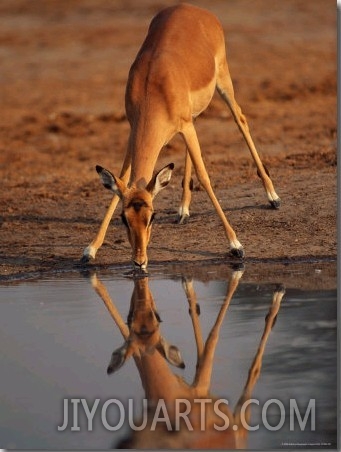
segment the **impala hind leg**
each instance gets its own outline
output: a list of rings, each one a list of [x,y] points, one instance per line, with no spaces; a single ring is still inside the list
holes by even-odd
[[[258,348],[248,372],[248,377],[240,397],[235,408],[234,413],[235,424],[238,428],[238,442],[244,441],[248,433],[244,425],[249,425],[251,414],[250,404],[245,403],[251,400],[252,393],[259,378],[262,366],[264,353],[270,334],[275,322],[275,320],[279,311],[282,299],[285,293],[285,286],[279,285],[273,295],[273,299],[268,313],[265,319],[265,326],[259,343]],[[241,449],[245,447],[237,447]],[[245,411],[245,406],[247,407]]]
[[[193,189],[193,180],[191,176],[192,162],[188,150],[186,152],[185,166],[184,175],[182,182],[182,197],[178,212],[178,224],[182,224],[187,222],[190,215],[189,212],[189,207],[191,200],[191,193]]]
[[[262,162],[257,151],[249,131],[249,128],[245,117],[242,113],[241,109],[237,103],[234,96],[234,90],[226,61],[221,66],[217,79],[217,89],[223,100],[227,103],[238,126],[247,144],[257,168],[257,174],[261,179],[271,206],[276,209],[280,207],[281,200],[276,193],[268,171]]]
[[[84,249],[83,254],[81,261],[82,263],[86,263],[95,258],[96,254],[98,250],[102,245],[109,225],[116,208],[120,198],[116,195],[114,195],[103,219],[97,234],[93,241]],[[131,165],[131,161],[130,152],[128,151],[120,174],[120,178],[126,183],[128,182],[130,175]]]
[[[238,240],[236,234],[227,219],[213,191],[205,165],[202,158],[200,146],[193,123],[187,123],[187,125],[183,128],[182,133],[188,148],[189,153],[197,175],[199,181],[207,193],[219,216],[224,226],[226,236],[229,242],[231,253],[235,256],[240,257],[244,257],[244,251],[242,245]]]

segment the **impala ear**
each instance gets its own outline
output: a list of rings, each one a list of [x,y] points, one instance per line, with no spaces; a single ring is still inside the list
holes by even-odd
[[[128,344],[126,341],[122,346],[115,350],[112,354],[110,362],[107,369],[107,374],[109,375],[113,373],[123,366],[126,360],[129,358],[130,354],[128,354]]]
[[[121,198],[122,198],[124,192],[126,188],[126,186],[123,181],[119,178],[114,176],[111,172],[98,165],[96,165],[96,170],[100,177],[103,185],[104,185],[104,187],[112,191]]]
[[[175,345],[169,344],[162,336],[158,345],[157,348],[159,351],[169,363],[179,368],[184,369],[185,365],[183,360],[179,349]]]
[[[171,178],[172,172],[174,168],[174,163],[170,163],[170,164],[161,169],[158,173],[156,173],[148,184],[146,188],[146,190],[150,192],[153,198],[164,188],[167,186]]]

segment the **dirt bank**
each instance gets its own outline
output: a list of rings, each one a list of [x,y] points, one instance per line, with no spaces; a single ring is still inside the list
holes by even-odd
[[[124,109],[124,91],[128,71],[152,17],[160,9],[175,2],[166,0],[117,1],[101,0],[38,0],[34,2],[3,0],[0,5],[0,45],[2,113],[0,119],[1,232],[0,277],[2,281],[52,271],[77,269],[83,248],[93,239],[110,199],[110,193],[104,190],[94,169],[98,163],[118,173],[125,152],[128,130]],[[281,210],[271,210],[245,144],[226,107],[218,97],[214,98],[210,107],[197,121],[197,130],[213,186],[246,252],[246,262],[291,263],[311,260],[330,261],[336,258],[336,7],[333,0],[275,0],[270,3],[266,0],[210,1],[192,1],[218,14],[226,32],[228,57],[237,99],[248,119],[252,135],[264,162],[269,168],[282,203]],[[176,137],[161,154],[158,167],[173,161],[176,167],[170,186],[160,194],[155,203],[157,214],[149,251],[150,264],[177,265],[183,261],[209,263],[230,261],[225,237],[217,216],[205,194],[195,181],[190,223],[183,225],[174,224],[181,193],[181,182],[184,160],[184,144]],[[117,216],[94,263],[98,268],[128,264],[131,252]]]

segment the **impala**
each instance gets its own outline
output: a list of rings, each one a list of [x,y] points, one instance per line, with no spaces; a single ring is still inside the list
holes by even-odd
[[[193,383],[188,383],[171,369],[170,364],[183,369],[184,364],[177,347],[168,343],[161,334],[159,326],[160,322],[155,303],[148,284],[148,278],[135,279],[127,323],[123,319],[111,299],[104,285],[94,274],[91,279],[93,287],[104,302],[124,338],[123,345],[113,352],[107,371],[110,375],[123,366],[131,356],[134,360],[140,376],[148,406],[147,418],[143,423],[139,420],[135,425],[145,425],[137,431],[131,431],[129,436],[120,447],[138,449],[233,449],[246,448],[248,431],[247,427],[250,423],[250,406],[248,402],[251,398],[253,389],[259,377],[266,344],[280,308],[281,301],[285,291],[283,286],[279,286],[274,293],[271,305],[265,320],[265,327],[256,353],[252,363],[241,395],[233,411],[225,404],[221,404],[217,410],[217,401],[222,400],[213,395],[210,390],[215,351],[219,340],[219,333],[233,296],[238,286],[243,271],[234,271],[231,275],[225,299],[219,311],[216,319],[205,342],[203,339],[196,296],[192,280],[184,278],[183,285],[189,305],[189,313],[191,317],[197,354]],[[161,400],[164,411],[160,412],[161,419],[170,418],[166,428],[165,422],[153,424]],[[185,423],[182,416],[185,411],[187,419]],[[187,413],[184,407],[191,408]],[[176,409],[181,406],[181,410]]]
[[[146,271],[148,262],[147,250],[154,213],[153,198],[169,183],[174,165],[170,164],[154,175],[155,166],[161,149],[179,132],[186,143],[186,154],[182,198],[179,210],[179,222],[183,223],[188,217],[191,198],[191,169],[193,164],[199,181],[207,193],[223,225],[232,255],[242,258],[244,254],[243,248],[225,215],[215,195],[203,160],[199,143],[192,120],[207,108],[216,89],[229,108],[250,150],[270,203],[273,208],[279,208],[280,200],[274,189],[270,176],[259,156],[250,134],[246,119],[235,99],[233,87],[226,58],[224,35],[222,26],[216,17],[206,10],[186,4],[179,5],[162,10],[151,22],[147,35],[130,70],[125,95],[126,114],[131,127],[126,154],[119,178],[100,166],[96,167],[105,187],[113,191],[114,195],[96,237],[84,251],[82,261],[86,262],[95,257],[97,251],[102,244],[110,221],[119,200],[122,200],[122,220],[126,227],[132,250],[132,260],[136,269]]]

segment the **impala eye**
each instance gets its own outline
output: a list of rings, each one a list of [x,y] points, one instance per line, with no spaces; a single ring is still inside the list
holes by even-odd
[[[128,228],[129,227],[127,219],[124,213],[122,213],[121,216],[122,221],[124,225]]]

